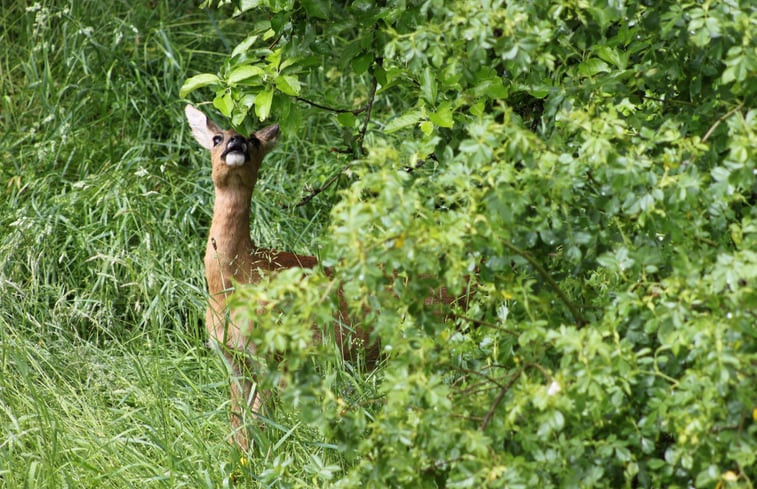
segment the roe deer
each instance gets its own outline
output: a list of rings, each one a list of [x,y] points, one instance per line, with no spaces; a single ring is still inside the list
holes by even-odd
[[[211,345],[219,348],[232,372],[231,387],[231,417],[234,441],[242,451],[249,449],[248,435],[245,428],[245,414],[255,416],[261,408],[260,393],[254,390],[252,357],[255,353],[255,347],[245,335],[255,324],[238,324],[234,323],[235,311],[227,310],[226,303],[235,283],[257,283],[267,274],[287,268],[313,268],[318,264],[315,257],[257,247],[250,238],[251,197],[256,183],[262,159],[275,146],[279,133],[278,125],[267,126],[246,138],[235,131],[222,129],[191,105],[187,105],[185,111],[192,133],[199,144],[210,151],[215,198],[212,219],[204,261],[209,297],[206,320]],[[378,357],[378,343],[370,341],[369,332],[352,324],[341,290],[337,290],[340,311],[334,319],[334,336],[345,358],[352,357],[355,348],[364,348],[364,359],[370,368]],[[468,296],[454,297],[445,289],[430,290],[425,304],[447,305],[455,303],[467,309]],[[434,313],[443,316],[447,314],[438,310]],[[314,342],[319,340],[318,334],[314,332]]]
[[[233,374],[231,382],[231,419],[236,444],[242,451],[248,451],[249,444],[244,422],[247,412],[254,416],[259,412],[261,404],[259,393],[253,390],[251,355],[255,353],[255,346],[244,336],[255,324],[242,325],[233,323],[234,311],[226,311],[226,300],[233,291],[233,283],[256,283],[266,274],[283,269],[296,267],[311,268],[318,264],[315,257],[257,247],[250,238],[251,197],[256,183],[262,159],[275,146],[279,133],[278,125],[269,126],[246,137],[232,130],[224,130],[208,119],[206,115],[191,105],[186,105],[185,113],[194,136],[199,144],[210,151],[215,197],[212,220],[204,260],[206,279],[210,298],[206,314],[206,324],[212,346],[219,346]],[[358,329],[349,336],[341,325],[349,325],[345,303],[340,299],[342,311],[341,318],[335,318],[335,337],[345,355],[350,355],[352,340],[357,344],[368,345],[368,333]],[[369,363],[375,361],[378,349],[375,345],[365,353]]]

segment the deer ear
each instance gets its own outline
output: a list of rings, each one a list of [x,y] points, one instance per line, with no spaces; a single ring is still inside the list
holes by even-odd
[[[264,154],[273,149],[276,145],[280,132],[279,124],[273,124],[275,125],[268,126],[255,132],[251,137],[254,137],[260,141],[261,147]]]
[[[209,150],[213,147],[213,137],[222,132],[221,128],[207,118],[205,114],[192,106],[188,104],[185,108],[185,113],[190,126],[192,130],[192,134],[201,146]]]

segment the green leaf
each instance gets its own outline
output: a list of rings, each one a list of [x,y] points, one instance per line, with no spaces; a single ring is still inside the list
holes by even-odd
[[[390,134],[404,128],[409,126],[414,125],[423,117],[423,111],[419,110],[415,110],[404,114],[394,119],[387,124],[384,129],[384,133]]]
[[[591,58],[583,62],[578,65],[578,74],[586,77],[590,77],[602,72],[609,72],[610,68],[608,64],[600,59],[596,58]]]
[[[285,59],[279,64],[278,68],[279,72],[283,71],[287,68],[303,61],[303,57],[290,57]]]
[[[203,73],[191,77],[185,81],[180,90],[180,97],[185,98],[188,94],[197,89],[207,86],[220,84],[220,81],[217,75],[208,73]]]
[[[365,73],[370,66],[373,61],[374,57],[371,53],[366,53],[356,57],[352,60],[351,65],[355,74],[358,75]]]
[[[376,77],[378,83],[383,86],[387,84],[388,79],[386,70],[381,66],[376,66],[375,71],[374,69],[374,74]]]
[[[623,56],[619,53],[617,49],[611,48],[605,45],[601,45],[596,50],[597,54],[601,59],[610,63],[621,69],[625,69],[627,62],[627,56]]]
[[[272,73],[279,69],[279,65],[281,64],[282,60],[283,50],[280,48],[275,50],[266,56],[266,60],[268,65],[268,71]]]
[[[234,106],[231,94],[228,90],[223,90],[215,97],[213,101],[213,105],[226,117],[230,117],[232,111]]]
[[[470,111],[472,115],[479,117],[480,117],[484,114],[485,106],[484,101],[480,100],[474,104],[470,107]]]
[[[247,52],[252,45],[256,42],[259,36],[256,34],[254,35],[248,36],[245,40],[238,44],[233,50],[230,57],[234,57],[240,54]]]
[[[423,71],[421,75],[421,89],[424,100],[428,103],[433,105],[436,101],[437,92],[435,75],[433,75],[430,67],[426,67]]]
[[[339,123],[343,126],[348,127],[354,127],[357,120],[357,117],[353,114],[349,112],[344,112],[346,113],[341,113],[337,115],[337,119]]]
[[[241,12],[245,12],[250,9],[257,8],[260,4],[262,0],[240,0],[239,7],[239,8]]]
[[[302,0],[302,4],[308,16],[323,19],[329,19],[330,4],[330,0]]]
[[[234,126],[240,126],[243,122],[246,117],[249,110],[249,106],[246,106],[241,104],[237,104],[234,110],[233,110],[231,119]]]
[[[420,124],[420,128],[423,133],[428,136],[432,134],[434,129],[434,124],[430,121],[424,121]]]
[[[256,95],[255,104],[255,112],[259,120],[262,121],[266,120],[269,116],[273,98],[273,90],[269,88],[260,92]]]
[[[254,94],[246,94],[238,101],[237,106],[240,106],[246,108],[245,112],[246,114],[249,110],[249,109],[253,107],[256,97]]]
[[[454,124],[453,113],[452,115],[451,104],[448,102],[444,102],[438,107],[437,111],[429,114],[429,118],[432,122],[438,126],[448,128],[452,128]]]
[[[485,96],[494,99],[502,99],[507,97],[508,91],[503,82],[499,77],[493,76],[489,76],[480,80],[474,88],[474,94],[478,96]]]
[[[240,81],[248,79],[257,76],[261,76],[264,74],[264,70],[260,66],[252,65],[242,65],[235,68],[229,73],[228,78],[229,83],[234,84]]]
[[[275,80],[276,87],[282,92],[286,94],[291,96],[295,96],[299,94],[301,89],[301,86],[296,76],[288,75],[279,75]]]

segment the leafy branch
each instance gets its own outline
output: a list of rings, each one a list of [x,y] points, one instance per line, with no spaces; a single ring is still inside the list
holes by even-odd
[[[307,204],[312,200],[318,195],[327,189],[337,181],[340,176],[350,168],[354,164],[350,162],[333,175],[322,185],[312,190],[305,196],[294,206],[295,208],[303,206]]]
[[[355,141],[360,149],[361,153],[364,153],[363,143],[369,122],[370,122],[371,115],[378,83],[375,72],[372,72],[371,77],[371,86],[369,94],[369,99],[367,104],[366,115],[362,127],[355,140]],[[377,58],[376,62],[380,64],[380,58]]]
[[[343,153],[352,154],[356,153],[354,149],[355,145],[359,150],[360,154],[364,154],[365,150],[363,144],[368,125],[370,121],[378,83],[375,72],[371,72],[371,85],[368,100],[364,106],[354,109],[340,109],[327,106],[299,97],[295,98],[317,108],[337,113],[351,113],[354,115],[365,113],[365,117],[361,128],[357,135],[354,136],[350,145]],[[300,200],[294,207],[300,207],[309,203],[311,200],[334,184],[342,174],[352,166],[351,161],[331,177],[322,185],[314,189]],[[381,64],[381,58],[376,58],[375,63]]]
[[[576,323],[579,327],[586,325],[588,321],[584,317],[578,309],[562,290],[546,269],[539,263],[533,255],[526,251],[509,242],[505,241],[504,246],[525,259],[529,262],[556,293],[561,300],[570,311]]]
[[[336,113],[350,113],[356,116],[368,110],[371,106],[371,100],[362,106],[354,109],[338,108],[328,106],[305,98],[300,96],[296,96],[295,99],[299,101],[303,102],[311,106],[319,109]]]
[[[701,142],[706,142],[719,125],[733,114],[738,111],[743,107],[744,103],[740,102],[738,105],[716,120],[714,124],[710,127],[703,137]]]
[[[512,386],[522,374],[525,368],[522,368],[517,371],[506,385],[504,385],[493,402],[492,405],[482,421],[480,427],[483,432],[487,427],[493,417],[496,410],[506,394]]]

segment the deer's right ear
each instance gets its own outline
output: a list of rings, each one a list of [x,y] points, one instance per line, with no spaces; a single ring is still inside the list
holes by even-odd
[[[213,148],[213,137],[223,131],[214,123],[207,118],[205,114],[192,106],[188,104],[185,108],[185,113],[190,126],[192,130],[192,134],[201,146],[209,150]]]

